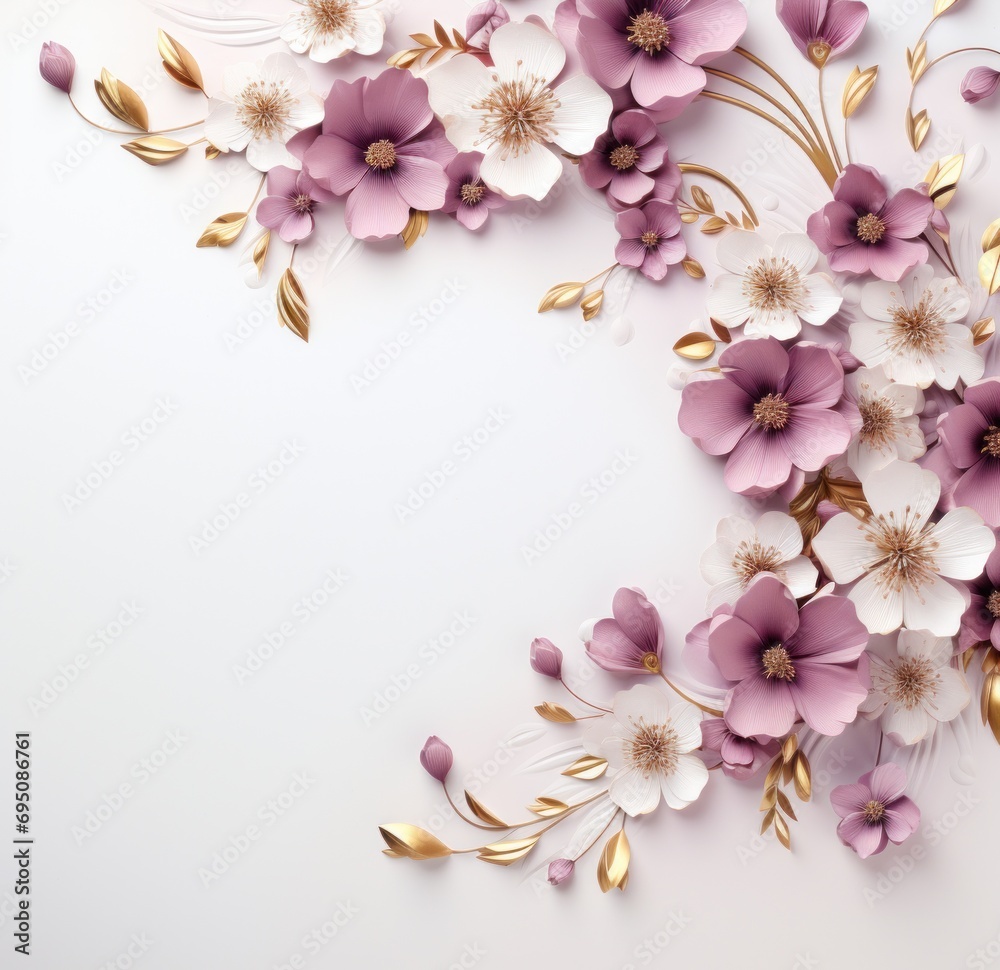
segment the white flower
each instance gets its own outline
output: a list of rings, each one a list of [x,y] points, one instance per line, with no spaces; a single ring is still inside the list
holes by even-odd
[[[979,577],[996,542],[992,532],[975,511],[963,506],[948,512],[935,524],[930,519],[940,496],[940,481],[934,473],[911,463],[896,461],[866,477],[862,487],[873,514],[864,522],[845,512],[830,519],[813,541],[813,549],[828,576],[839,585],[859,580],[847,595],[856,605],[858,616],[872,633],[889,633],[903,626],[930,631],[934,636],[953,636],[958,632],[962,614],[970,603],[967,586],[949,580],[970,580]]]
[[[210,99],[205,134],[210,143],[225,152],[246,150],[247,161],[260,171],[268,171],[279,164],[298,170],[302,164],[287,151],[286,142],[299,130],[321,122],[324,115],[323,102],[311,92],[307,76],[290,55],[280,53],[268,56],[261,65],[246,63],[229,66],[225,71],[222,96]]]
[[[279,36],[297,53],[308,53],[313,61],[325,63],[353,51],[362,55],[374,55],[382,49],[387,23],[392,21],[394,13],[392,6],[379,0],[295,0],[303,9],[290,15]]]
[[[847,464],[862,482],[874,471],[884,467],[894,460],[911,461],[922,456],[927,449],[918,417],[924,406],[924,396],[920,390],[910,385],[896,383],[887,379],[882,369],[861,368],[845,377],[845,397],[857,406],[862,422],[860,430],[853,437],[846,453]]]
[[[485,155],[479,173],[489,187],[511,197],[543,198],[562,173],[561,158],[547,147],[550,142],[571,155],[582,155],[592,148],[597,137],[606,130],[612,106],[611,98],[591,78],[577,74],[555,88],[550,86],[565,64],[565,50],[556,38],[544,28],[528,23],[507,23],[493,32],[488,49],[495,66],[489,67],[470,54],[459,55],[427,75],[431,107],[444,122],[449,138],[460,152],[476,151]]]
[[[984,360],[974,347],[971,329],[962,323],[970,311],[970,296],[957,278],[933,279],[933,268],[925,264],[908,273],[897,283],[876,281],[868,283],[862,291],[861,307],[865,314],[878,322],[861,321],[850,326],[851,352],[870,367],[882,366],[889,379],[925,389],[936,381],[942,388],[953,389],[960,378],[967,383],[980,379],[984,372]]]
[[[772,247],[763,242],[757,233],[737,231],[723,237],[716,248],[717,261],[729,272],[715,279],[708,301],[709,315],[729,327],[744,326],[745,336],[771,336],[782,340],[794,338],[801,332],[801,320],[814,325],[822,325],[839,310],[843,300],[830,278],[823,274],[810,274],[819,259],[819,250],[806,234],[780,234]]]
[[[951,664],[953,653],[953,641],[949,638],[938,638],[925,631],[903,630],[896,641],[885,638],[874,638],[867,649],[871,686],[868,697],[859,707],[860,712],[871,719],[881,716],[882,729],[890,739],[901,745],[911,745],[933,734],[937,723],[953,720],[970,703],[970,690],[963,674]]]
[[[797,599],[815,591],[819,572],[811,561],[802,554],[803,538],[797,522],[784,512],[771,511],[763,514],[755,525],[745,518],[734,516],[723,518],[718,524],[716,542],[704,552],[700,564],[702,576],[713,587],[708,596],[708,610],[712,612],[721,605],[733,605],[755,575],[764,572],[772,573],[789,588]]]
[[[700,712],[692,705],[680,703],[671,707],[666,696],[655,688],[640,683],[629,690],[616,693],[612,704],[613,712],[597,721],[583,742],[590,753],[605,759],[614,773],[609,790],[609,798],[632,817],[656,810],[661,796],[671,809],[683,809],[697,799],[708,780],[708,771],[703,761],[693,752],[702,744]]]

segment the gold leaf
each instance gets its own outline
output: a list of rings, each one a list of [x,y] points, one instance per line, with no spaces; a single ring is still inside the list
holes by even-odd
[[[243,231],[248,219],[248,213],[229,213],[215,219],[203,232],[197,242],[197,248],[227,247],[233,244]]]
[[[744,212],[742,214],[742,228],[748,231],[755,231],[756,226],[748,213]]]
[[[796,816],[790,801],[785,793],[777,789],[777,798],[778,804],[783,812],[793,820],[797,821],[797,816]]]
[[[204,90],[203,80],[198,63],[188,50],[163,30],[159,28],[157,45],[166,72],[178,83],[195,90]]]
[[[719,321],[711,317],[710,321],[712,329],[721,342],[728,344],[732,342],[732,335],[730,330]]]
[[[452,30],[455,45],[458,49],[463,50],[466,48],[467,44],[466,38],[464,36],[458,29],[454,28]]]
[[[793,734],[786,739],[782,747],[782,759],[787,762],[791,760],[797,749],[798,743],[797,735]]]
[[[705,271],[701,263],[692,257],[687,257],[682,262],[682,267],[689,277],[696,279],[701,279],[705,278]]]
[[[691,224],[697,222],[700,217],[698,212],[691,210],[686,210],[681,213],[681,219],[684,224]]]
[[[213,160],[218,157],[222,153],[220,149],[212,144],[207,144],[205,151],[205,156],[206,160]]]
[[[398,52],[389,57],[387,61],[388,66],[400,69],[406,69],[413,65],[425,52],[423,49],[406,49]]]
[[[540,796],[527,808],[532,812],[544,818],[550,818],[558,816],[569,810],[569,805],[557,799],[544,796]]]
[[[143,131],[149,131],[148,112],[143,101],[133,89],[102,68],[100,80],[95,80],[95,88],[98,96],[105,108],[120,121]]]
[[[878,76],[878,65],[863,70],[856,66],[853,70],[846,81],[842,98],[842,113],[845,119],[852,117],[869,95],[874,87]]]
[[[776,809],[771,808],[765,816],[762,822],[760,830],[760,834],[763,835],[772,824],[776,814]]]
[[[439,43],[443,47],[451,47],[451,41],[447,30],[435,19],[434,24],[435,35]]]
[[[566,776],[575,777],[585,780],[593,780],[602,776],[607,770],[608,762],[601,757],[587,755],[580,758],[561,772]]]
[[[944,209],[952,199],[956,191],[964,166],[965,154],[945,156],[934,164],[923,180],[929,184],[928,192],[934,202],[937,209]]]
[[[990,674],[997,666],[998,660],[1000,660],[1000,655],[990,644],[985,651],[981,666],[984,674]]]
[[[764,791],[759,810],[762,811],[769,811],[774,807],[777,797],[777,788],[773,787],[768,787]]]
[[[258,279],[262,276],[269,248],[271,234],[270,229],[261,236],[254,247],[252,257],[258,273]]]
[[[415,860],[446,857],[451,854],[451,849],[429,832],[416,826],[405,823],[392,823],[378,828],[390,851],[398,856],[403,856]]]
[[[430,49],[438,47],[438,45],[432,37],[425,33],[414,33],[409,35],[413,40],[425,48]]]
[[[506,840],[481,847],[476,858],[494,865],[507,866],[525,857],[532,849],[539,840],[540,834],[526,838],[514,840]]]
[[[797,796],[802,801],[809,801],[811,796],[811,771],[809,761],[804,752],[800,750],[794,755],[792,775]]]
[[[974,644],[965,650],[961,657],[964,671],[968,671],[969,666],[974,658],[978,645]]]
[[[704,212],[711,213],[715,212],[714,204],[710,196],[700,186],[692,186],[691,191],[692,198],[697,206]]]
[[[776,784],[782,772],[783,760],[779,755],[771,765],[765,778],[764,787],[769,788]]]
[[[535,711],[544,719],[552,722],[561,723],[571,723],[577,720],[573,714],[561,705],[546,701],[542,704],[535,706]]]
[[[585,284],[577,282],[569,282],[555,285],[546,292],[538,306],[538,312],[542,313],[554,309],[563,309],[574,305],[579,301],[585,290]]]
[[[927,41],[921,41],[914,50],[907,49],[906,55],[908,68],[912,84],[916,84],[926,69],[926,57]]]
[[[147,163],[156,166],[173,160],[183,155],[188,149],[189,145],[161,136],[145,136],[123,144],[121,147]]]
[[[986,677],[983,687],[982,705],[984,718],[984,723],[988,724],[992,731],[995,739],[1000,743],[1000,674],[995,670]]]
[[[716,347],[716,341],[707,334],[700,332],[693,332],[686,335],[676,342],[672,350],[680,356],[692,360],[704,360],[709,358],[714,354]]]
[[[909,140],[914,151],[918,151],[930,128],[930,120],[926,110],[923,109],[914,116],[908,109],[906,117],[906,129]]]
[[[995,335],[995,321],[993,317],[980,319],[971,328],[974,339],[974,346],[981,346],[990,340]]]
[[[712,216],[704,221],[701,227],[701,232],[708,235],[716,234],[727,228],[728,224],[722,219],[717,216]]]
[[[400,235],[406,250],[409,250],[427,231],[429,223],[429,217],[426,211],[411,209],[409,220]]]
[[[778,838],[782,845],[787,849],[791,850],[791,843],[790,832],[787,824],[780,814],[776,814],[774,819],[775,825],[775,830]]]
[[[611,837],[604,847],[598,865],[598,881],[602,892],[606,893],[613,888],[624,890],[627,878],[630,859],[630,846],[623,828]]]
[[[794,767],[794,761],[783,762],[782,771],[782,784],[786,785],[791,781]]]
[[[589,294],[581,300],[580,304],[584,320],[589,321],[599,314],[603,304],[604,296],[604,292],[602,288]]]
[[[467,804],[472,813],[478,818],[487,824],[500,828],[509,828],[505,822],[497,816],[491,812],[467,790],[464,793]]]
[[[935,0],[933,11],[933,18],[937,18],[959,2],[959,0]]]
[[[981,247],[984,253],[1000,244],[1000,218],[991,223],[984,232],[981,243]]]
[[[987,251],[981,258],[979,264],[979,274],[981,283],[991,297],[1000,289],[1000,246],[995,246]]]
[[[298,280],[293,270],[290,266],[284,272],[279,282],[277,293],[277,306],[279,322],[304,341],[308,343],[309,329],[309,317],[306,300]]]

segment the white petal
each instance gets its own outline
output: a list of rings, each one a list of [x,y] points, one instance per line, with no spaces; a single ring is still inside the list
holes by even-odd
[[[670,713],[670,720],[671,726],[677,736],[677,744],[679,753],[686,754],[700,747],[702,743],[701,723],[703,719],[702,713],[693,705],[686,702],[679,702],[672,707]]]
[[[660,776],[652,773],[646,775],[637,769],[627,769],[617,773],[611,781],[608,794],[612,801],[632,817],[652,812],[658,806],[660,798]]]
[[[699,564],[702,578],[711,585],[727,582],[737,576],[733,563],[735,552],[735,546],[729,539],[718,540],[703,553]]]
[[[779,340],[791,340],[801,332],[801,324],[798,316],[795,312],[765,311],[754,311],[745,326],[744,335],[752,337],[758,337],[769,336]]]
[[[940,494],[940,481],[933,472],[911,463],[896,461],[868,476],[863,482],[864,495],[876,516],[893,514],[901,524],[904,510],[909,505],[912,519],[919,516],[925,523],[937,504]]]
[[[920,705],[908,710],[900,706],[893,705],[885,713],[882,720],[882,729],[891,740],[900,745],[910,745],[922,740],[933,733],[936,722],[928,716]]]
[[[945,389],[953,389],[960,378],[968,384],[982,377],[985,367],[984,357],[974,347],[971,332],[968,327],[958,324],[951,324],[946,327],[947,337],[944,349],[934,357],[933,362],[935,376],[938,384]]]
[[[736,515],[729,515],[719,520],[716,532],[717,538],[729,541],[734,547],[743,541],[752,542],[756,538],[757,530],[751,521],[742,516]]]
[[[967,290],[955,276],[950,278],[932,280],[926,289],[926,295],[936,304],[946,323],[954,323],[967,318],[971,305],[971,299]]]
[[[444,121],[450,138],[462,152],[471,150],[471,146],[459,146],[452,134],[452,122],[474,120],[478,132],[479,114],[470,107],[485,98],[493,87],[489,69],[477,58],[467,53],[453,58],[430,73],[426,78],[429,91],[429,101],[434,112]]]
[[[903,301],[903,290],[900,283],[877,281],[866,284],[862,291],[861,308],[865,315],[874,320],[888,322],[894,319],[889,307],[901,305]]]
[[[847,454],[847,459],[849,466],[858,478],[863,481],[876,471],[885,467],[891,462],[898,459],[899,455],[894,442],[888,442],[880,449],[874,448],[855,437],[850,444]]]
[[[903,595],[886,588],[878,582],[876,574],[869,574],[859,581],[848,595],[855,605],[859,619],[865,624],[869,632],[886,634],[896,631],[903,623]]]
[[[941,637],[951,637],[958,633],[962,616],[967,606],[965,587],[961,590],[946,579],[936,577],[933,581],[924,583],[917,591],[908,586],[903,589],[903,621],[906,626],[913,629],[923,629]]]
[[[822,528],[812,543],[813,551],[822,564],[826,574],[838,584],[844,584],[854,581],[878,561],[880,555],[874,545],[868,539],[862,523],[849,513],[840,513],[831,518]]]
[[[819,250],[813,241],[804,233],[785,233],[777,237],[773,247],[773,255],[777,258],[784,258],[796,268],[801,275],[806,275],[814,268],[819,259]]]
[[[249,84],[261,77],[261,72],[257,65],[251,62],[241,62],[229,65],[224,69],[222,89],[229,100],[235,99],[245,88]]]
[[[594,81],[584,75],[577,75],[563,83],[556,90],[560,105],[553,114],[554,143],[570,154],[581,155],[593,148],[596,138],[606,130],[612,107],[611,97]]]
[[[204,128],[206,138],[218,148],[233,151],[244,151],[252,136],[251,131],[238,119],[235,104],[213,99],[210,103],[210,109]]]
[[[671,809],[680,810],[687,807],[698,798],[708,781],[708,770],[703,761],[695,755],[681,755],[678,759],[674,771],[667,776],[660,776],[664,800]]]
[[[495,148],[488,151],[481,164],[480,174],[485,184],[511,198],[528,197],[539,201],[545,197],[562,173],[563,167],[559,158],[543,145],[537,143],[517,156],[510,156],[505,160],[501,158],[501,152]]]
[[[718,320],[728,327],[739,327],[752,315],[753,310],[743,288],[743,280],[741,276],[725,274],[714,279],[707,303],[708,315]]]
[[[510,22],[496,29],[490,38],[489,51],[494,63],[496,72],[502,80],[513,80],[519,77],[533,76],[548,84],[559,74],[565,63],[566,54],[562,45],[551,32],[533,24]]]
[[[745,588],[742,580],[734,575],[731,579],[719,583],[713,586],[707,598],[706,607],[709,613],[713,613],[722,605],[733,605],[740,596]]]
[[[812,593],[816,590],[818,579],[818,570],[811,560],[805,556],[797,556],[782,567],[780,576],[797,599]]]
[[[980,515],[969,507],[959,507],[946,513],[936,526],[933,535],[939,546],[935,555],[939,572],[946,577],[970,580],[978,578],[982,573],[987,559],[995,547],[996,541],[994,534],[984,523]]]
[[[870,367],[875,367],[892,356],[888,341],[890,331],[889,327],[865,321],[852,324],[849,329],[850,349],[852,353]]]
[[[669,700],[663,691],[646,684],[637,684],[630,689],[616,693],[612,703],[615,718],[623,725],[628,726],[642,719],[651,724],[662,724],[667,722],[670,717]]]
[[[820,325],[828,321],[832,316],[838,312],[843,302],[843,297],[831,279],[823,274],[815,274],[805,278],[806,294],[803,309],[799,311],[799,316],[808,323],[815,325]]]
[[[951,721],[956,717],[969,705],[971,698],[970,689],[963,673],[951,667],[943,667],[938,672],[939,680],[937,684],[932,703],[928,710],[929,714],[938,721],[943,722]]]
[[[782,562],[792,559],[802,553],[803,543],[800,527],[794,518],[782,512],[776,511],[769,511],[760,516],[756,523],[757,536],[763,546],[775,548],[779,554]]]
[[[277,166],[282,165],[296,170],[301,168],[301,161],[290,154],[287,149],[283,140],[277,138],[273,139],[256,139],[249,142],[246,153],[247,161],[255,168],[262,172],[266,172]]]
[[[725,270],[742,277],[750,267],[758,262],[771,256],[771,248],[762,241],[759,233],[739,230],[725,234],[720,240],[716,249],[716,259]]]

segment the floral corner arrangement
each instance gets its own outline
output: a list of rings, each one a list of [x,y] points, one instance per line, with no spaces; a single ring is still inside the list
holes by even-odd
[[[566,883],[583,855],[596,849],[601,889],[626,888],[632,859],[625,825],[662,807],[683,811],[713,780],[762,786],[761,827],[790,849],[795,806],[813,797],[809,751],[825,739],[874,722],[871,769],[829,793],[839,839],[864,859],[903,842],[919,828],[920,812],[900,755],[954,723],[978,690],[983,720],[1000,742],[1000,375],[991,354],[995,325],[987,307],[1000,289],[1000,220],[971,229],[982,238],[973,259],[954,248],[948,210],[969,163],[961,152],[938,158],[920,183],[899,188],[851,151],[851,124],[878,82],[878,66],[853,69],[841,80],[837,128],[824,85],[832,62],[850,50],[865,29],[870,11],[862,0],[779,0],[768,10],[815,71],[816,96],[806,96],[742,43],[749,19],[741,0],[562,0],[549,22],[532,15],[519,22],[496,0],[473,7],[462,30],[435,22],[430,33],[415,33],[368,77],[334,81],[323,98],[313,93],[309,64],[381,54],[395,11],[389,0],[302,0],[288,19],[207,17],[161,8],[193,35],[240,47],[282,40],[290,50],[226,68],[221,88],[209,92],[190,50],[162,30],[158,42],[166,74],[208,101],[204,118],[178,128],[151,130],[146,106],[133,89],[105,70],[95,84],[98,100],[121,123],[125,149],[152,166],[170,162],[202,144],[208,162],[238,152],[262,174],[247,210],[220,215],[196,241],[200,247],[229,247],[256,223],[244,260],[259,281],[276,240],[290,250],[278,283],[278,321],[305,341],[310,333],[308,302],[293,263],[321,220],[342,214],[349,239],[412,246],[427,233],[436,212],[477,233],[504,210],[545,198],[567,168],[609,208],[618,236],[612,265],[588,280],[557,283],[540,299],[539,312],[576,308],[587,321],[601,313],[611,278],[705,280],[705,328],[679,336],[680,430],[703,452],[718,459],[727,488],[766,509],[754,519],[727,516],[699,566],[709,589],[705,618],[689,632],[682,650],[666,642],[661,614],[639,589],[618,589],[608,618],[585,622],[581,635],[588,660],[626,683],[612,698],[585,698],[563,673],[563,651],[545,637],[531,643],[530,666],[570,695],[535,708],[542,718],[578,732],[576,752],[518,822],[507,822],[467,791],[462,809],[448,787],[453,751],[438,737],[428,739],[419,759],[481,841],[457,850],[422,828],[397,822],[380,827],[388,855],[419,860],[465,853],[504,867],[524,859],[576,820],[547,867],[551,884]],[[775,128],[815,175],[826,200],[791,231],[768,224],[742,189],[708,163],[671,158],[671,125],[702,102],[715,102]],[[973,55],[1000,62],[1000,51],[973,46],[931,55],[936,22],[961,10],[961,0],[935,0],[929,22],[904,53],[910,88],[902,132],[915,153],[925,142],[933,121],[916,103],[921,86],[944,60]],[[76,61],[64,47],[44,45],[40,73],[84,114],[73,92]],[[974,65],[955,94],[972,106],[1000,90],[1000,70]],[[689,254],[691,233],[716,238],[716,270]],[[717,208],[706,182],[733,201]]]

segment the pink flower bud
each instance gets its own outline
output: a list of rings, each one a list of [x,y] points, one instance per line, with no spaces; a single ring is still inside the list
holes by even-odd
[[[452,749],[437,736],[429,736],[419,756],[421,764],[430,775],[440,782],[444,782],[453,764],[453,756]]]
[[[42,45],[39,61],[40,74],[45,81],[68,94],[73,82],[76,65],[75,58],[68,49],[55,42],[46,42]]]
[[[572,877],[575,867],[575,863],[569,859],[562,858],[554,860],[549,866],[547,879],[549,883],[554,886],[560,885]]]
[[[987,67],[981,66],[970,70],[963,80],[961,86],[961,94],[966,102],[973,104],[990,97],[1000,88],[1000,73]]]
[[[495,0],[487,0],[472,9],[467,17],[466,26],[466,39],[469,46],[481,50],[488,50],[490,38],[495,29],[509,22],[509,15],[503,5]]]
[[[533,670],[543,675],[556,679],[561,679],[561,668],[563,656],[561,650],[557,647],[547,638],[537,638],[531,642],[530,653],[530,663]]]

